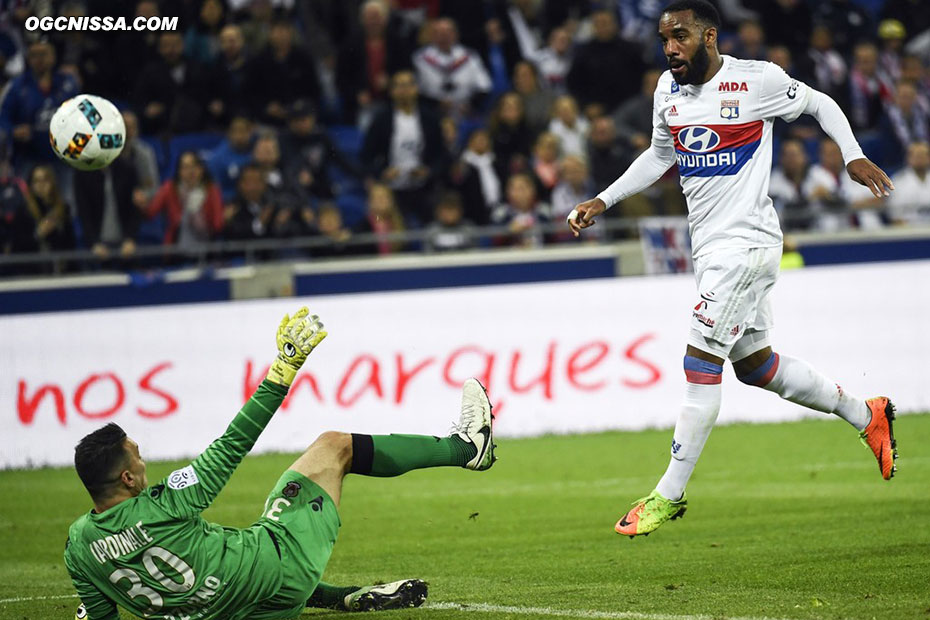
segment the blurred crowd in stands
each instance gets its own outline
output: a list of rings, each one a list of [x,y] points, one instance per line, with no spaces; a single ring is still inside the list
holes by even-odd
[[[307,251],[316,256],[393,253],[404,250],[440,251],[486,245],[536,245],[573,242],[571,235],[539,228],[541,223],[562,221],[572,208],[612,182],[650,142],[653,90],[666,64],[654,32],[663,3],[655,0],[318,0],[10,0],[0,16],[0,254],[87,249],[105,265],[130,265],[141,243],[193,247],[209,241],[318,237],[331,241]],[[835,98],[846,112],[868,156],[894,176],[895,195],[879,200],[847,177],[840,152],[809,117],[775,126],[776,160],[770,191],[786,230],[834,230],[930,223],[930,11],[922,0],[716,0],[725,24],[719,38],[722,53],[776,62],[790,74]],[[48,122],[60,102],[82,91],[105,96],[123,109],[127,132],[124,153],[104,171],[77,173],[58,161],[48,146]],[[179,28],[172,32],[26,32],[22,24],[31,15],[178,16]],[[657,185],[607,212],[623,218],[686,213],[674,167]],[[585,239],[598,241],[635,235],[635,230],[606,231],[593,228]],[[498,225],[498,234],[482,241],[473,231],[486,225]],[[412,230],[424,232],[414,244],[394,233]],[[362,232],[371,243],[351,243]]]

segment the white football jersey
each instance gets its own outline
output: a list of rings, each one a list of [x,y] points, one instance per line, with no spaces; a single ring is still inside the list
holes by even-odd
[[[687,200],[693,253],[695,257],[722,248],[778,247],[782,242],[782,234],[773,204],[768,194],[772,162],[772,122],[776,118],[794,121],[805,109],[810,91],[806,85],[789,77],[778,65],[764,61],[741,60],[722,54],[723,66],[709,82],[699,85],[678,85],[668,70],[660,77],[654,97],[653,144],[662,147],[674,146],[683,191]]]

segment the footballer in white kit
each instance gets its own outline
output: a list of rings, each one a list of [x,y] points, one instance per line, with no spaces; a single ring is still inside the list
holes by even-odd
[[[691,327],[684,363],[687,386],[685,400],[675,427],[669,466],[653,492],[638,501],[617,523],[614,530],[627,536],[647,535],[667,521],[684,515],[687,505],[685,487],[717,417],[720,408],[722,364],[729,358],[740,381],[774,392],[791,402],[842,417],[858,430],[863,441],[874,453],[884,480],[895,474],[896,444],[891,427],[895,409],[887,396],[863,400],[852,396],[804,362],[772,351],[769,334],[773,319],[769,294],[777,279],[782,248],[781,228],[768,192],[772,162],[772,124],[776,117],[791,122],[803,113],[813,115],[827,134],[840,146],[849,175],[881,198],[894,188],[888,176],[864,156],[840,107],[829,97],[788,76],[779,66],[769,62],[737,59],[717,52],[717,37],[720,21],[716,9],[704,0],[681,0],[668,5],[659,19],[659,34],[670,69],[660,77],[655,94],[651,147],[636,159],[622,176],[592,200],[577,205],[567,220],[576,237],[611,205],[650,186],[676,162],[686,200],[698,293],[691,311]]]

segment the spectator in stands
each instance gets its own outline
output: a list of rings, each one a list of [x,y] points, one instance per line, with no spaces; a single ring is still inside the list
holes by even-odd
[[[204,65],[210,65],[215,61],[220,52],[219,36],[225,21],[225,6],[221,0],[203,0],[200,5],[199,15],[196,23],[188,28],[184,38],[185,56],[190,59]]]
[[[320,236],[329,242],[325,245],[316,247],[312,251],[314,256],[322,258],[347,256],[359,253],[359,247],[348,244],[352,237],[352,232],[344,225],[341,211],[334,203],[324,203],[319,207],[317,215],[317,225]]]
[[[275,206],[267,189],[264,173],[257,164],[249,163],[242,167],[237,182],[237,191],[232,201],[227,203],[223,211],[223,234],[227,240],[241,240],[260,239],[268,236],[275,210]]]
[[[301,193],[317,199],[333,199],[334,193],[329,172],[331,164],[335,163],[347,174],[357,178],[362,176],[361,172],[335,144],[329,136],[317,123],[316,109],[311,102],[302,100],[294,103],[291,108],[287,131],[281,134],[280,145],[289,185],[300,189]]]
[[[288,206],[277,204],[271,226],[270,236],[276,238],[308,237],[317,233],[317,217],[316,212],[308,201],[303,203],[295,203]],[[294,251],[278,252],[280,257],[286,257],[294,255]],[[300,251],[295,253],[299,255]]]
[[[143,69],[138,75],[133,95],[134,108],[141,110],[142,131],[146,134],[183,133],[201,131],[215,119],[217,120],[214,92],[209,72],[198,63],[185,59],[183,55],[184,45],[182,35],[174,30],[160,33],[158,49],[160,58]]]
[[[521,98],[527,125],[531,135],[535,136],[546,129],[549,123],[551,111],[555,98],[552,90],[541,87],[537,71],[533,64],[525,61],[520,61],[515,65],[513,73],[513,84],[514,90]]]
[[[886,19],[879,24],[878,33],[881,44],[878,60],[878,70],[879,78],[887,85],[892,88],[901,79],[901,59],[904,49],[906,34],[905,26],[900,21],[893,19]]]
[[[907,167],[896,174],[893,178],[895,189],[889,201],[889,214],[894,222],[904,224],[930,224],[930,145],[926,140],[909,144],[907,155]]]
[[[552,192],[551,213],[553,220],[565,219],[575,206],[588,199],[587,197],[597,193],[590,176],[587,161],[582,157],[570,154],[563,157],[560,163],[561,179]],[[565,235],[559,234],[560,240],[569,240],[574,237],[567,230]]]
[[[369,110],[373,104],[386,102],[389,96],[390,76],[401,70],[411,68],[412,42],[405,36],[406,30],[397,23],[401,18],[393,14],[390,5],[384,0],[367,0],[362,6],[360,13],[360,31],[340,46],[336,74],[337,85],[343,104],[344,122],[355,125],[359,111]]]
[[[249,95],[246,90],[248,77],[248,59],[245,49],[244,39],[241,28],[233,23],[223,27],[220,31],[218,39],[220,52],[216,57],[212,67],[218,91],[218,95],[223,107],[223,118],[228,121],[237,114],[244,114],[243,109],[247,106]]]
[[[275,16],[274,7],[271,0],[248,0],[242,4],[247,10],[239,14],[245,18],[240,20],[247,54],[253,56],[260,54],[267,47],[270,37],[270,32],[273,27]],[[232,10],[237,10],[234,5]]]
[[[28,209],[26,197],[28,190],[24,181],[13,175],[12,167],[7,159],[0,162],[0,256],[28,250],[24,249],[32,245],[35,227],[34,220]],[[4,266],[0,263],[0,275],[11,275],[24,270],[11,265]]]
[[[567,78],[573,59],[573,45],[571,35],[567,29],[562,27],[552,29],[549,35],[548,45],[527,58],[536,66],[543,82],[549,89],[557,93],[564,94],[567,90]]]
[[[447,161],[452,162],[456,160],[464,150],[460,138],[459,128],[457,122],[451,116],[444,116],[440,121],[440,128],[443,141],[444,155]]]
[[[487,38],[488,44],[482,58],[486,63],[491,81],[491,97],[495,99],[511,88],[510,79],[511,68],[519,58],[519,51],[515,49],[516,55],[508,59],[508,45],[511,41],[501,26],[501,21],[493,17],[486,24]]]
[[[893,103],[885,106],[880,128],[883,142],[883,160],[885,166],[894,169],[899,167],[903,164],[909,145],[915,142],[927,142],[930,138],[930,111],[920,105],[917,89],[912,82],[900,82],[897,86]]]
[[[392,104],[379,111],[374,117],[364,137],[360,160],[369,178],[387,184],[393,191],[399,206],[405,216],[415,218],[421,224],[428,222],[433,211],[429,198],[435,180],[441,178],[445,165],[443,140],[438,118],[429,108],[419,103],[417,86],[413,73],[409,71],[400,71],[392,77],[391,86]]]
[[[836,47],[845,57],[852,52],[854,46],[862,42],[870,40],[875,33],[874,24],[868,12],[856,2],[849,0],[820,0],[813,4],[814,8],[813,16],[816,23],[825,26],[833,35]],[[767,27],[770,22],[764,21]]]
[[[498,176],[505,178],[514,172],[526,170],[533,137],[526,121],[522,101],[519,95],[514,92],[508,92],[499,99],[489,119],[489,127],[496,168]]]
[[[236,191],[238,177],[241,169],[244,165],[252,160],[253,128],[253,122],[247,115],[239,113],[232,117],[227,130],[226,138],[211,151],[207,159],[211,174],[220,187],[224,201],[231,200]]]
[[[264,175],[266,188],[277,209],[286,209],[291,210],[309,203],[309,197],[299,185],[292,185],[283,167],[280,146],[276,134],[268,132],[262,134],[257,138],[253,147],[252,162],[257,165]]]
[[[165,227],[164,244],[186,247],[209,241],[217,236],[223,228],[223,209],[220,188],[211,178],[204,163],[194,151],[185,151],[180,155],[174,177],[164,182],[145,211],[146,216],[151,218],[163,212],[165,217]]]
[[[778,167],[773,170],[769,188],[769,195],[774,202],[784,228],[788,230],[804,230],[812,228],[824,228],[818,220],[823,210],[818,199],[836,192],[836,178],[821,170],[810,166],[803,144],[799,140],[789,139],[782,143]]]
[[[486,24],[489,42],[493,43],[497,38],[506,72],[511,74],[515,65],[520,59],[532,60],[540,52],[545,38],[539,8],[540,3],[529,0],[509,0],[499,3],[495,15]]]
[[[641,89],[639,93],[622,104],[613,115],[617,136],[626,143],[634,153],[639,154],[651,144],[654,96],[658,81],[663,71],[656,69],[649,69],[643,75]]]
[[[17,75],[22,72],[23,55],[18,44],[18,39],[9,30],[9,25],[6,29],[0,26],[0,93],[6,85],[11,77]],[[0,253],[2,253],[2,246],[0,246]]]
[[[54,47],[47,40],[39,39],[29,44],[26,54],[27,69],[9,83],[0,103],[0,127],[4,140],[12,140],[14,162],[18,170],[27,170],[38,163],[57,161],[49,145],[48,135],[51,118],[58,106],[65,100],[79,93],[75,78],[56,69],[56,59]]]
[[[867,131],[876,129],[880,120],[883,103],[891,101],[892,95],[891,90],[878,77],[878,52],[873,43],[861,43],[855,46],[853,66],[850,75],[850,120],[854,129]]]
[[[60,70],[74,77],[83,92],[101,93],[88,87],[88,77],[92,86],[100,86],[99,82],[95,84],[96,79],[95,70],[101,70],[95,65],[104,64],[113,64],[105,42],[98,32],[74,29],[76,30],[53,31],[49,33],[52,44],[55,48]],[[59,13],[60,17],[80,19],[88,14],[84,3],[77,0],[66,0],[60,6]],[[89,72],[85,77],[84,71]]]
[[[765,2],[759,7],[760,15],[760,23],[765,25],[765,37],[769,44],[778,44],[785,45],[794,55],[802,55],[806,49],[809,41],[812,27],[812,16],[807,4],[804,0],[775,0]]]
[[[65,201],[59,188],[54,169],[48,165],[37,165],[32,170],[29,176],[26,198],[28,217],[28,227],[22,231],[24,235],[17,240],[15,251],[32,252],[51,252],[72,250],[76,247],[75,233],[70,207]]]
[[[577,49],[567,79],[568,91],[578,99],[588,118],[594,118],[604,113],[611,113],[618,105],[636,92],[646,68],[642,59],[643,53],[641,49],[619,37],[616,19],[613,13],[606,9],[593,14],[592,19],[594,38]]]
[[[829,95],[842,104],[848,100],[848,88],[847,84],[848,70],[846,61],[833,44],[833,34],[829,28],[819,24],[814,27],[811,36],[810,46],[806,54],[811,76],[801,75],[795,76],[818,90]]]
[[[534,146],[531,165],[537,187],[544,200],[550,198],[552,191],[559,181],[559,170],[558,161],[560,154],[560,145],[559,138],[551,132],[544,132],[538,137]]]
[[[136,238],[141,218],[140,206],[145,207],[146,202],[136,202],[135,198],[143,198],[144,194],[134,197],[134,193],[140,189],[136,169],[132,160],[122,155],[107,167],[101,170],[85,172],[75,175],[74,180],[76,209],[81,226],[84,247],[91,250],[100,261],[108,261],[115,252],[120,259],[129,259],[134,255],[136,248]]]
[[[568,95],[561,95],[554,103],[552,119],[547,130],[559,139],[561,152],[565,155],[571,154],[584,157],[587,149],[587,142],[590,125],[587,119],[580,115],[577,104],[574,98]]]
[[[768,53],[765,38],[765,32],[759,22],[753,19],[742,21],[739,25],[736,38],[729,41],[729,45],[725,45],[726,52],[738,58],[754,60],[766,60]]]
[[[497,208],[492,215],[492,223],[508,226],[511,235],[505,242],[526,247],[540,247],[544,241],[544,235],[539,229],[540,225],[548,222],[550,218],[550,208],[548,204],[539,200],[534,182],[528,174],[513,174],[506,183],[506,202]]]
[[[881,19],[894,19],[906,25],[912,40],[919,34],[930,29],[930,13],[928,13],[926,3],[922,0],[885,0],[881,3],[881,10],[880,15]]]
[[[875,198],[869,189],[853,181],[846,172],[846,168],[839,146],[829,138],[823,138],[820,143],[819,152],[820,163],[813,168],[820,168],[836,181],[836,185],[829,185],[826,192],[814,190],[814,197],[829,210],[820,216],[822,223],[821,228],[825,230],[841,229],[851,227],[876,228],[882,225],[881,215],[879,211],[883,206],[883,200]]]
[[[452,19],[440,18],[433,25],[431,35],[431,44],[417,51],[412,58],[423,95],[439,103],[445,113],[449,113],[456,117],[468,116],[482,108],[485,96],[491,89],[491,78],[480,57],[476,52],[459,44],[457,28]]]
[[[926,109],[930,109],[930,74],[919,57],[914,55],[909,54],[902,57],[901,64],[901,79],[914,85],[917,91],[917,98],[920,106]]]
[[[153,148],[139,138],[139,123],[137,115],[132,110],[126,110],[122,112],[125,128],[125,139],[123,151],[118,159],[129,161],[133,165],[136,182],[133,192],[133,203],[140,208],[146,207],[158,189],[160,181],[157,159]]]
[[[104,74],[99,81],[106,89],[92,92],[111,97],[124,98],[133,91],[140,70],[159,60],[160,31],[128,31],[116,33],[112,56],[107,63],[102,64]],[[140,0],[135,5],[134,18],[147,19],[161,15],[157,0]]]
[[[388,185],[381,183],[375,183],[370,186],[368,193],[368,207],[366,215],[355,229],[356,234],[376,234],[376,240],[369,245],[361,246],[361,253],[385,255],[398,252],[404,250],[405,244],[401,241],[392,241],[387,236],[391,234],[405,231],[404,219],[394,199],[394,194]]]
[[[249,68],[249,76],[246,90],[252,99],[253,110],[256,117],[267,123],[278,126],[286,124],[289,106],[296,100],[305,99],[317,102],[320,96],[320,85],[314,59],[308,52],[296,44],[294,28],[291,22],[283,20],[273,22],[269,32],[268,47],[254,58]]]
[[[614,121],[610,116],[603,116],[595,119],[592,124],[587,155],[592,178],[597,191],[603,190],[616,180],[628,166],[631,160],[626,149],[618,139]]]
[[[465,218],[462,197],[456,192],[450,191],[442,194],[437,203],[433,222],[427,229],[428,235],[424,242],[424,251],[431,252],[460,251],[474,247],[475,241],[475,235],[472,222]]]
[[[485,224],[489,221],[491,213],[502,200],[502,185],[498,169],[495,165],[496,156],[491,149],[491,140],[487,130],[479,128],[470,134],[467,147],[462,156],[461,163],[465,169],[463,173],[464,177],[455,184],[467,201],[467,212],[464,217],[479,224]]]

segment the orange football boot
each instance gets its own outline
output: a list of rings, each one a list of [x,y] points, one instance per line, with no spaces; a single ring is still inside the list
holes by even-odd
[[[867,427],[860,433],[860,440],[871,449],[877,460],[883,479],[888,480],[892,478],[896,471],[895,461],[898,457],[896,442],[893,435],[892,422],[894,420],[895,408],[891,401],[886,397],[875,397],[865,401],[871,412],[871,420]]]

